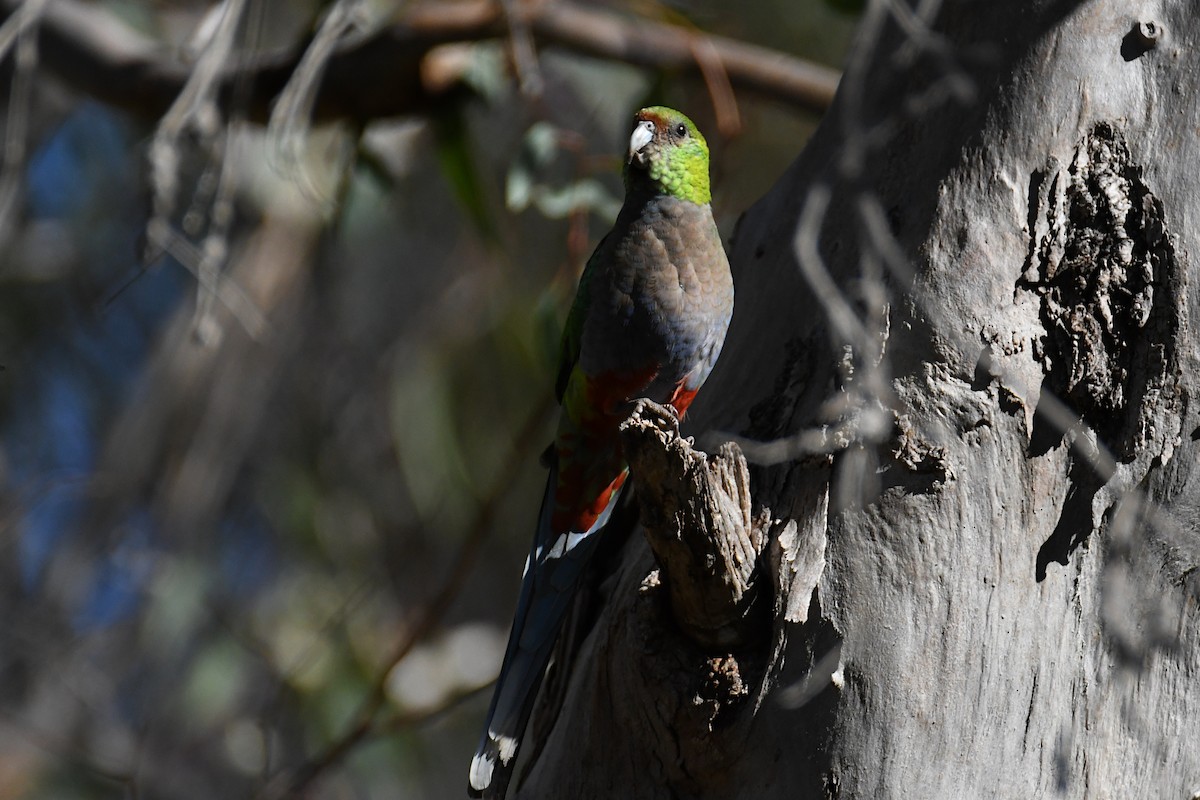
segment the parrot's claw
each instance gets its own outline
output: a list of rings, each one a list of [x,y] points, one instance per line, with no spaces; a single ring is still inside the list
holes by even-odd
[[[641,419],[666,432],[678,432],[680,421],[680,416],[673,406],[660,404],[645,398],[636,401],[631,417]]]

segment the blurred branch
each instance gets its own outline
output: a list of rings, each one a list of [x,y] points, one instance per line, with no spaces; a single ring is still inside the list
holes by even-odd
[[[449,695],[435,708],[418,711],[398,711],[380,721],[376,727],[377,732],[390,735],[397,733],[405,729],[422,725],[435,721],[455,710],[471,699],[488,690],[496,683],[493,679],[484,684],[463,689]]]
[[[599,10],[571,2],[515,4],[514,17],[506,16],[502,4],[481,0],[451,1],[421,3],[391,24],[369,34],[346,38],[331,55],[317,89],[313,110],[315,120],[340,118],[363,122],[376,118],[427,112],[443,97],[448,86],[431,86],[422,78],[422,61],[433,48],[450,43],[504,38],[518,24],[539,45],[553,45],[593,56],[654,69],[713,75],[719,68],[734,88],[755,92],[813,111],[823,112],[831,102],[840,76],[838,71],[778,52],[725,37],[701,34],[680,27]],[[124,26],[101,6],[72,0],[56,0],[48,4],[38,33],[44,66],[79,90],[128,111],[154,117],[164,114],[184,89],[195,66],[166,56],[164,47]],[[248,54],[222,65],[217,101],[222,109],[229,106],[235,83],[246,81],[249,117],[265,121],[272,105],[302,61],[310,41],[283,52]],[[0,0],[0,20],[17,13],[19,0]]]
[[[126,797],[135,798],[139,795],[138,779],[136,769],[113,763],[105,764],[102,756],[98,756],[86,744],[73,739],[69,741],[60,734],[48,732],[39,728],[37,724],[22,716],[12,713],[7,709],[0,709],[0,720],[18,730],[25,744],[33,747],[60,763],[71,766],[95,779],[123,787]]]
[[[274,151],[282,156],[290,171],[301,175],[305,172],[299,168],[313,108],[325,69],[338,44],[365,21],[364,0],[338,0],[326,15],[315,36],[307,47],[287,84],[279,95],[270,115],[269,130],[275,142]]]
[[[278,776],[263,794],[268,798],[304,796],[305,790],[326,771],[340,763],[352,750],[372,735],[382,730],[389,731],[415,724],[452,707],[485,687],[472,687],[451,697],[435,711],[410,714],[399,712],[380,722],[379,716],[387,700],[387,680],[393,669],[418,645],[438,628],[446,612],[462,590],[483,544],[491,530],[493,521],[502,501],[507,497],[511,476],[521,464],[529,460],[551,409],[549,399],[534,408],[515,437],[505,460],[505,468],[496,471],[497,479],[479,504],[466,537],[460,546],[449,571],[436,593],[418,613],[416,618],[377,674],[369,694],[345,730],[323,750],[285,776]]]
[[[26,154],[26,139],[31,103],[32,76],[36,69],[38,60],[36,27],[40,22],[47,0],[27,0],[18,11],[0,25],[0,60],[15,46],[15,65],[4,128],[0,169],[0,246],[7,242],[14,219],[20,190],[22,169]]]
[[[718,130],[727,138],[733,138],[740,133],[742,125],[734,91],[724,64],[711,39],[706,37],[697,37],[692,44],[694,57],[710,95],[715,113]]]
[[[147,226],[147,238],[152,249],[147,260],[157,259],[158,251],[167,249],[166,239],[171,235],[170,220],[174,213],[179,189],[180,139],[188,129],[201,133],[202,138],[215,141],[223,127],[218,124],[212,108],[222,65],[228,61],[236,46],[237,33],[246,9],[246,0],[232,0],[221,7],[219,20],[183,89],[160,121],[149,148],[149,157],[153,190],[152,216]],[[194,330],[203,332],[202,321],[211,326],[216,324],[212,315],[213,301],[218,295],[221,266],[226,256],[228,215],[212,213],[213,229],[205,239],[200,258],[195,265],[198,293]],[[227,197],[230,183],[227,173],[231,159],[221,159],[222,178],[218,183],[218,195]]]

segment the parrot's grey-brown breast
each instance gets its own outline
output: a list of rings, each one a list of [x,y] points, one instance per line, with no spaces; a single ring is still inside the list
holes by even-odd
[[[658,376],[644,395],[664,403],[677,383],[686,378],[690,389],[701,385],[719,354],[733,309],[733,285],[728,263],[710,207],[668,197],[654,197],[642,203],[626,203],[603,247],[607,252],[598,255],[601,268],[589,288],[590,300],[580,347],[580,367],[590,375],[658,367]]]

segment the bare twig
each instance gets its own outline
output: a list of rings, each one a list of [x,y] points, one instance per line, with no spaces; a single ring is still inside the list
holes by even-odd
[[[657,69],[699,71],[694,49],[698,35],[684,28],[643,20],[630,20],[574,4],[560,3],[551,5],[535,18],[532,28],[536,37],[593,55]],[[754,91],[814,111],[824,111],[832,101],[840,76],[836,70],[778,52],[721,36],[705,36],[734,87]]]
[[[819,249],[820,232],[832,195],[830,187],[824,184],[817,184],[810,188],[805,198],[793,244],[801,272],[826,313],[832,328],[840,340],[860,350],[868,349],[873,341],[873,335],[862,322],[833,277]]]
[[[710,52],[735,89],[756,92],[808,110],[824,111],[832,100],[840,76],[837,71],[769,49],[718,36],[703,36],[685,28],[643,19],[624,17],[573,2],[530,4],[518,12],[535,44],[550,44],[578,52],[653,69],[700,73],[696,47]],[[312,106],[315,120],[341,118],[356,121],[430,111],[442,94],[422,83],[421,62],[430,50],[442,44],[488,40],[507,36],[511,31],[501,5],[484,0],[444,1],[416,4],[395,23],[338,47],[329,58]],[[59,0],[47,7],[39,35],[45,65],[78,89],[128,111],[154,116],[164,113],[178,98],[194,72],[190,65],[166,57],[159,46],[119,24],[103,8],[73,0]],[[264,53],[239,62],[222,64],[219,71],[217,103],[228,104],[233,84],[240,78],[249,82],[248,110],[252,119],[263,120],[305,56],[308,42],[284,52]],[[19,7],[16,0],[0,0],[0,16],[11,16]]]
[[[451,694],[435,708],[412,712],[399,711],[381,720],[376,727],[377,732],[384,734],[392,734],[401,730],[426,724],[434,721],[459,707],[467,701],[483,692],[494,685],[495,681],[491,680],[484,684],[459,690]]]
[[[198,282],[202,291],[214,294],[252,338],[259,338],[269,329],[269,323],[264,313],[237,281],[230,277],[217,276],[217,280],[213,281],[209,270],[202,267],[205,257],[203,252],[171,226],[164,226],[153,231],[155,244],[170,255],[191,272]]]
[[[290,173],[303,176],[305,171],[296,169],[300,162],[300,155],[308,130],[321,79],[329,60],[344,37],[358,29],[365,22],[366,12],[364,0],[339,0],[327,14],[318,31],[280,95],[270,116],[269,125],[274,153],[282,159],[282,166]]]
[[[215,99],[218,93],[224,65],[228,63],[247,0],[226,0],[218,23],[188,79],[161,120],[151,143],[149,154],[154,190],[153,215],[149,227],[151,238],[155,238],[160,226],[167,225],[174,211],[179,171],[178,157],[180,136],[190,127],[205,137],[215,136],[220,125]]]
[[[0,58],[4,57],[15,41],[16,48],[11,95],[5,126],[2,161],[0,168],[0,245],[7,240],[11,225],[14,221],[21,183],[21,175],[26,153],[26,138],[31,100],[32,76],[38,62],[38,43],[36,29],[43,16],[46,0],[27,0],[16,13],[0,27]]]
[[[696,36],[693,43],[693,53],[713,104],[718,129],[725,138],[732,138],[740,134],[742,126],[735,94],[727,70],[711,39],[703,36]]]
[[[523,14],[519,13],[516,0],[500,0],[509,30],[509,46],[513,65],[521,92],[527,98],[533,99],[541,96],[544,85],[530,29]]]
[[[8,52],[21,35],[32,28],[39,22],[45,7],[45,0],[26,0],[0,27],[0,59],[6,57]]]
[[[225,0],[219,12],[220,16],[190,76],[172,105],[160,122],[150,145],[149,154],[153,191],[152,216],[147,226],[148,260],[155,260],[173,238],[172,223],[179,193],[181,139],[186,132],[193,131],[205,142],[218,142],[229,135],[221,121],[216,102],[222,70],[233,52],[248,0]],[[213,226],[200,249],[198,259],[188,267],[196,273],[198,294],[193,330],[201,339],[211,343],[216,334],[212,303],[220,297],[221,269],[227,252],[226,230],[229,221],[226,214],[214,213],[212,217]],[[223,160],[218,186],[218,206],[222,195],[227,195],[230,158]]]

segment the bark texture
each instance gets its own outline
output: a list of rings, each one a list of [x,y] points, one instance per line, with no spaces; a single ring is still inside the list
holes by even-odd
[[[766,520],[766,575],[773,590],[765,635],[714,653],[680,631],[644,539],[631,540],[601,616],[575,658],[563,706],[517,797],[738,798],[1194,798],[1200,791],[1200,473],[1197,469],[1199,350],[1194,329],[1200,198],[1200,19],[1191,0],[1016,0],[1006,3],[946,0],[929,30],[918,16],[873,3],[832,112],[797,162],[743,219],[730,249],[738,296],[726,352],[693,410],[693,430],[721,430],[774,444],[749,448],[753,516]]]
[[[629,463],[634,490],[642,509],[641,522],[667,587],[672,616],[686,634],[699,645],[718,652],[743,645],[766,629],[755,610],[763,606],[758,564],[766,533],[752,524],[748,467],[736,444],[727,442],[715,458],[708,458],[679,436],[678,419],[672,410],[643,399],[621,429],[624,452]]]

